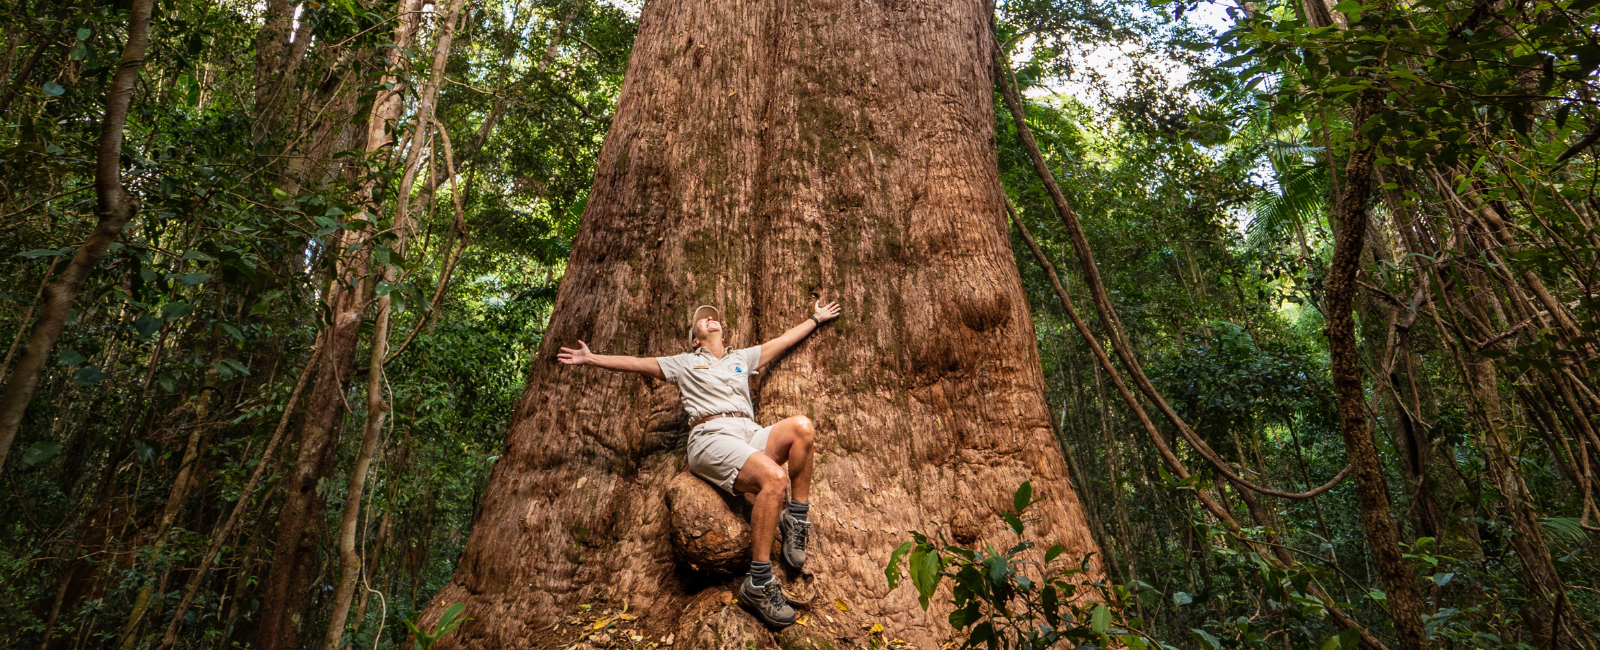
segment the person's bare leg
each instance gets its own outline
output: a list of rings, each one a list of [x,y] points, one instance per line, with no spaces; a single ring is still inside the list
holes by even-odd
[[[736,478],[734,485],[737,491],[756,494],[751,518],[753,543],[750,575],[740,585],[737,598],[740,603],[768,625],[779,629],[795,623],[795,611],[788,604],[773,573],[771,550],[788,482],[786,472],[766,454],[757,451],[747,459]]]
[[[815,426],[807,416],[793,416],[774,425],[768,439],[767,449],[764,453],[779,465],[787,464],[791,480],[792,500],[802,502],[809,502],[809,489],[811,482],[815,443]]]
[[[752,533],[752,560],[758,562],[769,562],[779,514],[783,506],[788,479],[782,467],[765,453],[756,452],[749,457],[737,475],[734,486],[737,491],[756,495],[751,517]]]

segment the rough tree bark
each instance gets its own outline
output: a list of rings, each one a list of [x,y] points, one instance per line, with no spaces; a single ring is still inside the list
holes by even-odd
[[[1368,425],[1360,355],[1356,340],[1353,313],[1361,255],[1366,239],[1376,146],[1369,137],[1360,132],[1361,126],[1384,110],[1383,91],[1369,89],[1361,94],[1352,117],[1355,144],[1346,166],[1346,178],[1338,204],[1336,242],[1325,286],[1324,308],[1333,380],[1341,429],[1355,480],[1363,527],[1387,591],[1389,609],[1401,647],[1407,650],[1422,650],[1428,646],[1421,615],[1425,609],[1415,573],[1401,552],[1397,527],[1391,515],[1381,462]]]
[[[319,482],[332,474],[334,456],[346,411],[345,394],[352,374],[362,316],[361,281],[354,288],[343,284],[346,277],[362,277],[360,273],[341,274],[329,290],[330,320],[322,332],[324,350],[320,357],[297,438],[299,449],[284,482],[284,500],[279,509],[272,564],[263,588],[260,623],[257,631],[258,645],[265,650],[279,650],[298,647],[303,628],[303,614],[309,603],[320,551],[320,531],[324,525],[325,496],[318,491]]]
[[[154,0],[134,0],[130,6],[127,40],[109,87],[97,150],[95,177],[97,225],[56,282],[47,289],[44,305],[0,399],[0,468],[4,467],[8,453],[55,342],[64,328],[68,314],[85,281],[126,226],[138,214],[138,200],[127,192],[122,182],[120,164],[125,126],[139,75],[150,40],[150,21]]]
[[[362,555],[357,548],[357,534],[363,496],[369,471],[377,450],[377,443],[392,404],[383,396],[384,366],[387,359],[392,297],[384,295],[376,298],[376,314],[370,342],[370,359],[367,381],[367,414],[361,446],[350,474],[338,537],[339,571],[328,628],[323,645],[326,650],[338,650],[343,638],[350,608],[354,599],[357,581],[362,572]],[[393,228],[398,236],[394,248],[398,255],[404,256],[414,224],[409,213],[409,201],[418,166],[433,119],[436,100],[450,54],[462,1],[445,0],[439,7],[442,17],[438,22],[432,67],[420,90],[417,109],[409,139],[407,156],[397,194]],[[373,275],[389,283],[397,281],[398,269],[394,264],[384,264],[372,269]],[[372,205],[373,221],[380,206]]]
[[[787,647],[858,638],[867,620],[920,647],[933,647],[950,635],[943,611],[922,612],[911,590],[888,591],[882,571],[892,548],[936,520],[960,543],[1009,543],[994,512],[1024,479],[1045,495],[1036,535],[1082,554],[1096,550],[1065,464],[1054,442],[1033,326],[1003,225],[993,134],[990,9],[982,0],[807,3],[785,0],[659,0],[646,4],[620,100],[549,328],[457,573],[432,602],[428,625],[452,602],[465,602],[472,620],[440,646],[486,648],[546,644],[580,603],[631,603],[636,628],[655,637],[675,634],[677,649],[772,644],[755,620],[726,602],[734,578],[711,578],[674,564],[665,488],[684,468],[685,419],[673,386],[637,376],[557,366],[554,349],[581,338],[605,353],[651,355],[682,353],[688,312],[702,302],[722,307],[735,345],[753,345],[799,322],[817,296],[841,301],[846,312],[765,372],[754,389],[760,422],[804,414],[817,421],[821,448],[812,500],[813,543],[805,572],[781,578],[808,625],[791,627],[777,637]]]
[[[320,541],[318,533],[324,525],[326,494],[318,490],[319,482],[333,475],[335,455],[347,411],[346,392],[352,378],[363,315],[377,278],[369,277],[367,231],[343,231],[339,245],[344,254],[337,267],[328,292],[329,320],[324,326],[322,355],[299,434],[299,451],[285,485],[285,500],[278,513],[279,522],[272,565],[264,590],[257,639],[261,650],[284,650],[298,647],[305,631],[305,614],[311,605]],[[369,159],[394,142],[390,129],[403,110],[404,85],[392,74],[401,64],[401,53],[414,42],[420,20],[418,14],[423,0],[404,0],[397,8],[399,18],[394,29],[394,47],[383,49],[385,65],[378,81],[393,88],[378,95],[365,122],[365,151]]]
[[[320,339],[313,343],[311,355],[301,372],[283,410],[272,437],[266,445],[248,481],[240,491],[238,499],[227,520],[214,536],[201,560],[197,565],[166,629],[158,650],[168,650],[176,643],[178,628],[205,578],[233,531],[238,527],[241,517],[250,504],[251,498],[267,469],[272,466],[274,452],[284,436],[285,431],[301,395],[317,363],[322,348]]]

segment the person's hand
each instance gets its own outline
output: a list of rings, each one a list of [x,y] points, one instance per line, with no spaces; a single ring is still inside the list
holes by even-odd
[[[826,305],[822,305],[819,301],[814,304],[813,315],[819,323],[824,323],[837,317],[840,313],[841,309],[837,302],[832,302]]]
[[[579,349],[560,348],[557,358],[560,363],[567,365],[583,365],[591,363],[593,359],[593,355],[588,347],[583,341],[579,340]]]

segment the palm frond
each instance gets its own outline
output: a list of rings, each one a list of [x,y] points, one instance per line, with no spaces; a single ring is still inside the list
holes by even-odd
[[[1543,517],[1540,522],[1547,532],[1558,539],[1572,543],[1581,543],[1587,540],[1586,532],[1580,525],[1580,519],[1573,517]]]
[[[1321,165],[1300,165],[1279,176],[1276,191],[1262,192],[1251,205],[1251,217],[1246,226],[1247,243],[1255,248],[1286,241],[1304,231],[1308,224],[1320,222],[1327,206],[1328,176],[1326,167]]]

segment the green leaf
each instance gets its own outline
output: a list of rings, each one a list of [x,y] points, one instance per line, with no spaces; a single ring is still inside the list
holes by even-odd
[[[1014,512],[1021,514],[1032,502],[1032,488],[1031,481],[1024,481],[1015,493],[1013,498]]]
[[[143,338],[148,338],[154,335],[161,328],[163,320],[147,315],[135,319],[132,325],[135,331]]]
[[[241,331],[237,328],[230,324],[224,323],[219,323],[220,327],[239,342],[244,343],[245,339]]]
[[[1053,625],[1059,625],[1059,615],[1060,603],[1058,595],[1058,590],[1053,586],[1047,585],[1040,592],[1040,605],[1047,622]]]
[[[987,643],[992,649],[995,645],[995,635],[992,622],[986,621],[975,626],[966,643],[963,647],[974,647],[981,643]]]
[[[431,641],[436,641],[451,633],[461,625],[474,619],[462,616],[465,608],[464,602],[451,604],[443,614],[431,637]]]
[[[940,577],[941,563],[939,555],[934,552],[926,552],[919,548],[911,554],[909,562],[911,577],[919,595],[919,601],[923,609],[927,610],[930,605],[930,600],[937,587]]]
[[[912,542],[905,542],[892,552],[890,559],[884,571],[890,589],[897,588],[901,577],[901,573],[899,565],[904,557],[916,544]]]
[[[172,302],[163,306],[161,313],[161,318],[167,322],[172,322],[187,315],[193,310],[192,306],[184,302]]]
[[[209,262],[216,261],[216,258],[198,250],[190,250],[183,254],[182,259],[187,260],[195,260]]]
[[[92,31],[88,28],[79,28],[76,32],[76,37],[78,41],[87,40],[92,36]]]
[[[1193,637],[1203,645],[1201,646],[1212,650],[1223,650],[1221,642],[1218,638],[1206,631],[1201,629],[1191,629],[1190,632]]]
[[[74,375],[72,380],[75,385],[82,387],[86,387],[95,386],[109,376],[96,366],[91,365],[79,369]]]
[[[981,619],[981,614],[978,601],[971,601],[963,608],[953,611],[949,616],[949,621],[951,625],[957,629],[963,629]]]
[[[1454,573],[1436,573],[1429,577],[1434,583],[1440,587],[1442,587],[1450,583],[1454,577]]]
[[[1566,517],[1545,517],[1540,520],[1541,526],[1555,537],[1564,539],[1569,542],[1578,543],[1584,541],[1587,537],[1580,525],[1580,518]]]
[[[27,447],[22,454],[21,461],[26,465],[32,467],[39,465],[53,456],[63,448],[62,443],[45,440],[35,442]]]
[[[991,583],[1004,583],[1009,570],[1009,565],[1005,557],[999,555],[990,547],[990,556],[986,561],[989,567],[989,573],[988,578]]]
[[[42,89],[43,93],[47,96],[59,96],[64,94],[65,90],[62,86],[52,81],[43,84]]]
[[[1090,620],[1090,629],[1096,633],[1103,634],[1109,630],[1111,617],[1111,613],[1106,604],[1101,603],[1096,606],[1091,615]]]
[[[259,314],[267,312],[275,301],[283,295],[283,290],[276,290],[265,293],[251,310],[252,315]]]
[[[85,357],[75,350],[64,350],[57,353],[58,365],[64,365],[69,366],[82,364],[86,361]]]
[[[167,279],[174,279],[184,286],[195,286],[203,283],[211,279],[214,275],[207,273],[203,273],[196,272],[192,273],[185,273],[179,274],[175,273],[167,275]]]
[[[77,41],[69,51],[69,59],[75,61],[82,61],[88,56],[88,49],[86,45],[83,41]]]
[[[1064,553],[1066,549],[1063,545],[1057,544],[1048,549],[1045,555],[1045,563],[1053,562],[1052,561]]]
[[[1002,517],[1007,523],[1010,528],[1017,534],[1021,535],[1024,529],[1024,525],[1020,518],[1014,513],[1006,512],[1008,513],[1002,513]]]
[[[439,624],[441,627],[453,621],[462,614],[465,608],[465,604],[460,602],[451,604],[442,615]],[[441,631],[436,628],[436,636],[442,636]]]
[[[1173,594],[1172,599],[1175,606],[1184,606],[1192,603],[1194,598],[1187,592],[1180,591]]]
[[[17,254],[17,257],[22,257],[26,259],[33,259],[46,256],[55,257],[64,255],[72,251],[72,248],[62,248],[60,249],[34,249],[25,251]]]

